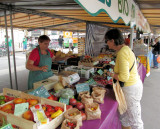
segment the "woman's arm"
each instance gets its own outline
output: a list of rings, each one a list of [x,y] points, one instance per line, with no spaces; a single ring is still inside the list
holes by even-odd
[[[26,66],[27,69],[31,71],[41,71],[46,72],[48,68],[48,66],[41,66],[43,67],[36,66],[34,65],[34,61],[30,60],[28,60]]]

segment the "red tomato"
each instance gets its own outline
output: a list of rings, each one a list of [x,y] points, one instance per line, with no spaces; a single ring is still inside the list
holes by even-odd
[[[51,114],[47,111],[46,110],[45,114],[48,118],[50,115]]]
[[[35,108],[38,109],[41,107],[39,105],[35,105]]]
[[[49,112],[51,112],[53,110],[52,107],[48,107],[47,110]]]
[[[86,115],[82,110],[81,113],[82,119],[83,121],[86,120]]]
[[[60,110],[62,111],[64,110],[60,107],[56,106],[55,108],[55,112],[56,111]]]

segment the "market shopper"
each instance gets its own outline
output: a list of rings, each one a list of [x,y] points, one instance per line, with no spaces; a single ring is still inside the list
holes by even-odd
[[[12,46],[12,40],[8,35],[8,40],[9,52],[10,55],[13,55]],[[5,34],[5,45],[7,49],[7,36]]]
[[[120,120],[122,124],[122,129],[143,129],[143,122],[141,118],[141,108],[140,101],[142,97],[143,87],[143,85],[138,74],[135,56],[131,49],[127,46],[126,46],[121,32],[117,29],[111,29],[105,34],[105,38],[106,42],[109,47],[109,49],[111,49],[115,50],[117,54],[116,59],[114,70],[114,73],[108,72],[108,75],[119,81],[124,82],[124,87],[122,87],[122,90],[124,94],[126,100],[127,106],[127,111],[122,115],[120,115]]]
[[[23,52],[26,52],[27,48],[27,39],[26,35],[23,39]]]
[[[129,33],[128,38],[125,39],[125,45],[130,46],[130,35]]]
[[[62,36],[60,35],[58,39],[59,47],[60,45],[60,50],[63,51],[63,43],[64,41]]]
[[[158,38],[156,38],[155,41],[155,45],[152,45],[153,49],[152,51],[153,55],[153,66],[154,64],[153,68],[158,69],[158,65],[157,58],[159,54],[160,56],[160,39]]]
[[[27,62],[26,67],[29,71],[28,84],[28,89],[32,89],[33,87],[33,83],[46,79],[52,76],[53,74],[52,70],[51,69],[52,61],[56,60],[57,61],[62,60],[66,60],[69,58],[67,57],[62,58],[58,57],[55,57],[48,48],[50,40],[49,36],[43,35],[38,38],[38,44],[40,45],[36,47],[38,48],[33,49],[31,53],[30,54],[29,58]]]
[[[69,40],[69,52],[72,48],[72,52],[74,48],[73,47],[73,39],[71,37]]]

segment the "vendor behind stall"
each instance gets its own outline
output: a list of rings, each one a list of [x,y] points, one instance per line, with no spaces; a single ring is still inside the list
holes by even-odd
[[[56,60],[57,61],[62,60],[66,60],[69,58],[67,57],[62,58],[58,57],[58,58],[54,56],[48,48],[50,40],[49,36],[43,35],[38,38],[38,44],[37,48],[33,49],[31,53],[27,62],[26,67],[29,71],[28,84],[28,89],[32,89],[33,87],[33,83],[46,79],[54,75],[51,69],[52,61]]]

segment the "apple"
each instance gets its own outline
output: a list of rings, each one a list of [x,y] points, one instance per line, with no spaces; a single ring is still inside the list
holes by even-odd
[[[66,110],[72,109],[74,107],[71,105],[66,105]]]
[[[86,120],[86,115],[82,110],[81,113],[82,119],[83,121]]]
[[[84,109],[84,104],[80,102],[77,102],[76,107],[76,108],[80,110]]]
[[[73,98],[70,98],[69,104],[74,106],[75,105],[77,104],[77,100]]]

